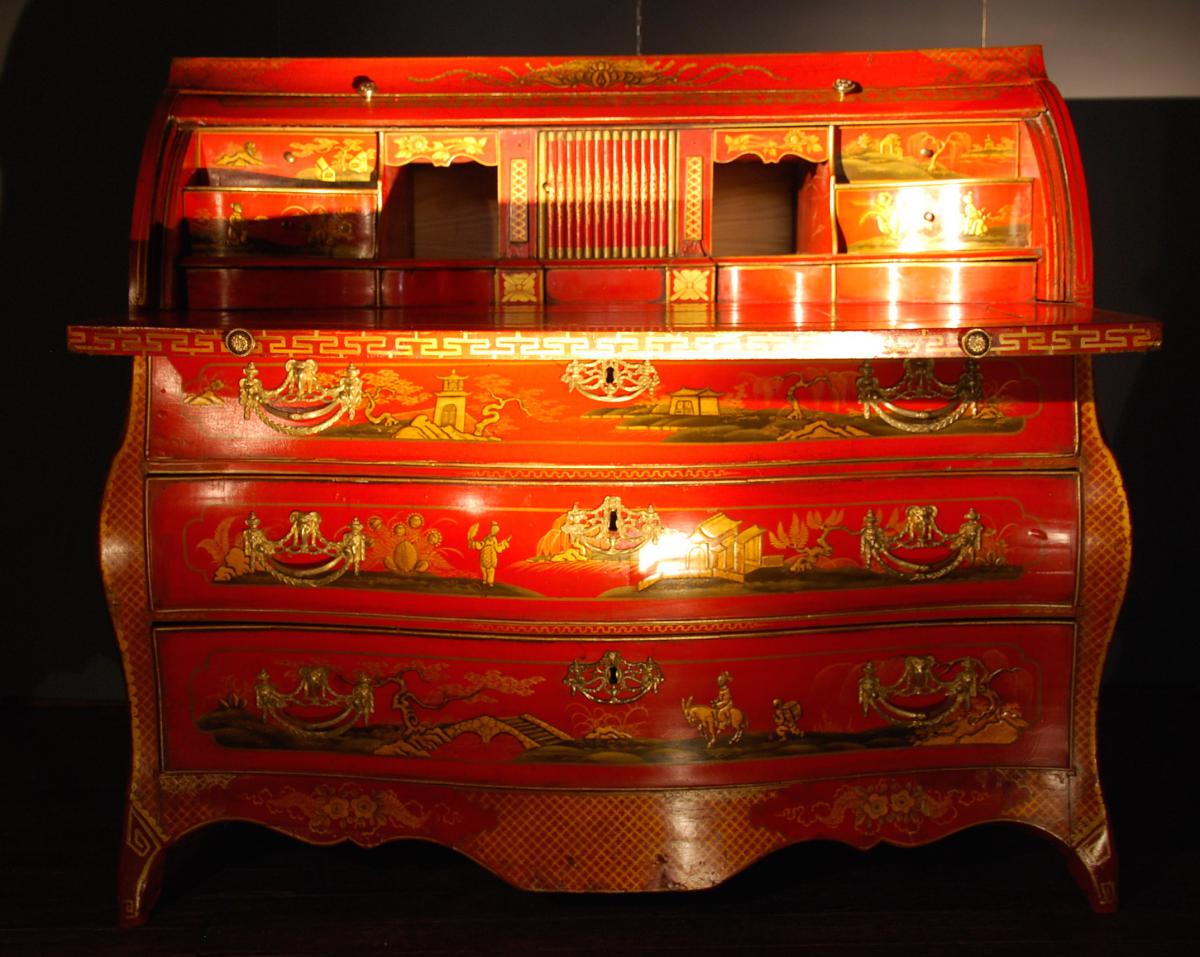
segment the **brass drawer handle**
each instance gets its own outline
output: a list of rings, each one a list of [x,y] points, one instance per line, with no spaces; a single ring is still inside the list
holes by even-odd
[[[967,657],[941,663],[933,655],[911,655],[904,658],[903,671],[895,682],[885,685],[879,679],[874,661],[864,663],[858,686],[858,699],[864,716],[873,710],[892,725],[920,730],[927,735],[965,723],[968,729],[977,733],[1003,721],[1009,725],[1009,732],[1014,739],[1025,724],[1014,703],[1002,704],[999,696],[990,685],[999,674],[1018,669],[1002,668],[989,670],[979,658]],[[940,699],[928,705],[930,698]]]
[[[363,532],[363,525],[357,517],[352,518],[344,533],[336,540],[326,538],[320,530],[322,519],[316,511],[303,512],[296,510],[289,515],[290,529],[281,539],[273,540],[262,528],[262,522],[253,511],[246,519],[246,527],[240,536],[247,574],[263,571],[283,584],[314,587],[327,585],[339,579],[348,571],[358,572],[371,542]],[[294,564],[283,559],[301,559],[303,564]],[[312,561],[323,557],[327,560],[313,566]]]
[[[874,415],[897,430],[912,433],[931,433],[944,430],[965,415],[975,416],[983,396],[983,377],[974,358],[967,360],[964,370],[955,383],[942,382],[935,374],[933,359],[910,359],[904,361],[902,377],[887,388],[880,384],[869,361],[861,363],[856,383],[857,395],[866,419]],[[947,399],[944,405],[932,409],[920,407],[930,400]],[[919,406],[910,408],[899,403],[915,401]]]
[[[877,566],[882,573],[913,582],[937,580],[963,566],[969,567],[979,561],[984,545],[985,527],[975,507],[968,507],[958,528],[952,532],[944,531],[937,523],[938,507],[933,505],[910,505],[905,510],[903,524],[900,528],[887,528],[873,508],[867,508],[860,530],[843,529],[861,537],[860,554],[863,565],[868,571]],[[946,548],[947,554],[931,562],[925,555],[926,550]],[[925,560],[915,560],[918,554]]]
[[[284,381],[274,389],[266,389],[253,362],[246,366],[239,384],[239,400],[247,420],[253,412],[263,422],[274,430],[290,436],[309,436],[325,431],[345,417],[352,421],[356,409],[363,403],[363,382],[355,365],[348,365],[333,388],[323,387],[319,381],[317,363],[311,359],[302,360],[290,359],[285,365]]]
[[[282,692],[275,687],[267,670],[261,668],[254,688],[256,705],[264,721],[272,721],[300,738],[327,738],[340,736],[360,721],[366,728],[375,706],[374,685],[366,675],[360,674],[349,693],[340,693],[334,690],[329,681],[330,669],[322,666],[303,666],[298,669],[297,685],[291,692]],[[310,713],[315,709],[324,709],[329,713],[325,716],[313,718]],[[288,713],[289,706],[303,710],[305,716]]]

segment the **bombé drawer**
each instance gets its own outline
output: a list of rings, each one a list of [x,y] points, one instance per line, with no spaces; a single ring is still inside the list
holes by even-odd
[[[1073,363],[1070,358],[954,360],[795,361],[706,362],[702,361],[466,361],[225,357],[218,359],[152,359],[150,458],[166,465],[175,460],[294,461],[460,466],[476,469],[532,463],[561,467],[708,466],[721,469],[850,461],[950,458],[977,465],[996,458],[1073,455],[1076,442]]]
[[[223,187],[292,185],[299,188],[344,183],[364,185],[374,181],[377,164],[377,135],[373,131],[333,130],[298,130],[286,132],[248,129],[224,129],[196,132],[197,164],[200,178],[206,185]]]
[[[1018,174],[1019,126],[1015,123],[958,123],[884,124],[840,127],[836,132],[838,176],[852,182],[881,181],[935,180],[947,178],[1009,179]]]
[[[374,190],[342,189],[337,190],[262,188],[252,189],[189,187],[184,192],[184,213],[191,252],[207,256],[297,255],[353,259],[369,258],[375,253],[376,195]]]
[[[581,484],[250,479],[233,477],[150,479],[147,494],[150,580],[153,606],[161,614],[287,619],[316,613],[329,620],[374,618],[453,622],[632,622],[766,619],[858,614],[919,608],[922,617],[1023,606],[1021,614],[1069,614],[1075,595],[1079,494],[1074,472],[941,474],[723,483]]]
[[[158,629],[154,638],[163,705],[163,766],[166,771],[342,773],[526,786],[636,787],[717,785],[930,768],[986,766],[1059,767],[1068,766],[1070,672],[1075,635],[1070,623],[935,623],[823,631],[786,630],[738,638],[713,634],[659,641],[590,640],[585,628],[549,641],[446,638],[368,631],[234,628]]]
[[[836,202],[839,231],[847,253],[880,253],[1018,248],[1029,246],[1032,208],[1032,185],[1030,181],[1004,182],[949,181],[935,185],[915,184],[838,187]]]

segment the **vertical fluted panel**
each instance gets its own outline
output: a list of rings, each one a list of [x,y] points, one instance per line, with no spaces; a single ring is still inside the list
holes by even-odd
[[[657,130],[588,130],[543,131],[539,151],[544,188],[541,197],[539,255],[551,259],[660,258],[674,253],[675,163],[675,131]]]

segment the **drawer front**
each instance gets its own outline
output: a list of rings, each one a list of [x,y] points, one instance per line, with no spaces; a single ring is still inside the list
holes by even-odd
[[[955,124],[897,124],[841,127],[837,132],[839,176],[848,181],[895,181],[948,178],[1011,178],[1017,176],[1019,133],[1017,123],[994,123],[980,124],[959,123]]]
[[[285,133],[256,130],[239,130],[201,131],[196,134],[198,165],[212,186],[237,186],[282,184],[296,180],[305,185],[321,183],[368,183],[374,181],[377,165],[377,135],[373,132],[356,132],[343,130],[328,131],[299,130]]]
[[[309,309],[339,307],[372,307],[377,300],[377,279],[375,270],[367,268],[274,268],[264,267],[242,268],[204,267],[185,269],[187,300],[191,309]]]
[[[328,360],[240,360],[153,359],[151,459],[307,459],[333,462],[432,463],[486,467],[496,463],[552,463],[559,466],[716,466],[722,469],[861,460],[954,458],[975,461],[996,457],[1073,455],[1075,445],[1074,371],[1071,358],[1030,360],[992,358],[972,366],[964,361],[784,362],[528,362]]]
[[[656,642],[477,640],[351,631],[239,629],[159,629],[155,636],[163,709],[164,770],[358,774],[520,786],[643,787],[708,786],[938,767],[1067,767],[1073,627],[1062,623],[978,623],[899,626],[819,632],[788,630],[754,638],[702,637]]]
[[[936,185],[859,186],[838,187],[836,200],[839,231],[846,250],[851,253],[882,253],[1017,248],[1028,247],[1031,227],[1032,195],[1031,182],[972,182],[954,181]]]
[[[829,265],[785,264],[758,264],[720,265],[717,271],[717,299],[723,303],[783,302],[798,303],[827,303],[833,301],[833,267]]]
[[[1035,299],[1037,263],[1033,260],[1016,259],[1004,261],[970,262],[940,262],[936,261],[845,263],[836,266],[837,297],[840,303],[877,303],[882,300],[892,303],[936,303],[943,304],[999,302],[1003,303],[1030,302]]]
[[[235,190],[189,188],[184,193],[184,210],[190,247],[193,253],[213,256],[296,255],[342,258],[369,258],[375,254],[375,195],[374,191],[257,189]]]
[[[496,279],[494,269],[468,269],[414,268],[410,269],[385,269],[380,271],[380,304],[385,307],[482,305],[489,305],[493,302]]]
[[[581,303],[591,305],[598,303],[663,303],[667,295],[666,272],[661,268],[564,268],[547,269],[545,275],[545,297],[547,303]]]
[[[1067,613],[1075,598],[1078,490],[1074,473],[1022,474],[984,473],[717,484],[438,483],[243,479],[150,479],[147,493],[152,600],[160,612],[267,616],[313,613],[434,621],[653,622],[867,614],[873,610],[938,609],[1027,606]]]

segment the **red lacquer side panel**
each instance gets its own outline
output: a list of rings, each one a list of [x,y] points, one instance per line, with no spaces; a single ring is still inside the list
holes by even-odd
[[[102,575],[124,671],[129,702],[131,740],[130,771],[118,866],[118,900],[121,923],[139,923],[158,897],[169,831],[163,821],[160,786],[160,741],[161,715],[150,623],[150,603],[144,545],[145,533],[142,456],[146,418],[147,360],[134,359],[127,428],[110,472],[100,516],[99,542]]]
[[[329,772],[535,787],[564,786],[611,789],[673,786],[686,773],[688,786],[703,787],[956,766],[1068,766],[1069,672],[1074,630],[1069,623],[926,624],[827,632],[791,632],[733,640],[716,637],[631,644],[616,642],[438,639],[425,636],[309,630],[159,630],[155,642],[164,697],[164,754],[167,771]]]
[[[539,198],[539,185],[536,181],[536,134],[529,130],[501,130],[499,134],[501,163],[500,184],[500,256],[506,259],[530,259],[536,248],[537,213]]]
[[[178,155],[189,137],[175,123],[168,121],[177,98],[176,91],[168,90],[163,93],[155,107],[141,152],[130,228],[128,302],[131,309],[172,304],[172,299],[160,286],[161,276],[160,247],[156,228],[168,218],[162,204],[170,201],[171,191],[159,189],[158,164],[163,155]]]
[[[539,482],[452,485],[403,482],[269,481],[239,478],[151,479],[148,487],[150,576],[153,605],[162,612],[201,609],[266,616],[304,612],[485,621],[492,619],[566,622],[737,619],[846,614],[917,605],[927,610],[1020,604],[1064,609],[1075,599],[1078,491],[1073,473],[985,473],[734,484],[550,485]]]
[[[1068,232],[1060,241],[1060,247],[1065,254],[1060,261],[1063,281],[1063,298],[1091,305],[1093,298],[1093,260],[1090,215],[1085,176],[1077,142],[1066,104],[1056,87],[1044,79],[1038,83],[1039,92],[1047,99],[1048,119],[1041,128],[1048,133],[1036,142],[1047,151],[1042,155],[1043,175],[1049,184],[1056,203],[1055,215],[1061,230]]]
[[[679,238],[678,247],[680,256],[708,256],[712,249],[712,210],[711,205],[712,183],[712,161],[713,135],[711,130],[698,129],[679,131],[678,163],[677,176],[679,201],[675,229]]]
[[[290,371],[279,359],[229,359],[154,359],[153,417],[149,451],[152,460],[316,460],[357,464],[416,462],[497,467],[508,464],[645,468],[626,477],[663,477],[653,469],[669,466],[702,466],[761,474],[762,468],[855,461],[924,460],[947,456],[980,466],[997,459],[1073,455],[1076,447],[1073,367],[1070,358],[1035,360],[988,358],[977,365],[978,382],[965,360],[940,360],[929,367],[890,360],[871,362],[654,362],[648,372],[639,361],[614,364],[614,396],[605,395],[606,363],[441,361],[297,360]],[[917,397],[887,400],[887,391],[914,391]],[[241,397],[251,380],[261,383],[262,391]],[[301,422],[288,417],[298,412],[313,412]],[[358,383],[347,380],[352,365]]]

